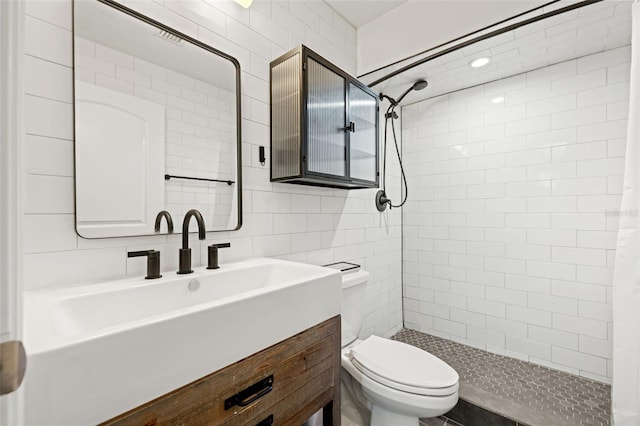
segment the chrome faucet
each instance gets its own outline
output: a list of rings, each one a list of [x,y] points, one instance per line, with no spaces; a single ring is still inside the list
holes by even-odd
[[[183,221],[182,234],[182,247],[179,251],[179,267],[178,274],[188,274],[194,272],[191,268],[191,250],[188,246],[188,241],[189,225],[191,217],[195,217],[198,225],[198,234],[199,240],[204,240],[206,237],[206,233],[204,220],[200,212],[195,209],[191,209],[186,213]]]
[[[154,228],[155,232],[160,232],[162,218],[164,217],[165,218],[167,223],[168,233],[173,233],[173,227],[174,229],[172,218],[169,212],[165,210],[161,210],[157,215],[155,220],[155,224]]]

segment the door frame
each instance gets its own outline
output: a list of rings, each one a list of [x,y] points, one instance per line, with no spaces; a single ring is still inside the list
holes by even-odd
[[[0,343],[10,340],[20,340],[22,336],[22,296],[23,262],[22,239],[23,203],[22,190],[23,179],[22,148],[23,123],[22,104],[23,95],[22,74],[25,7],[23,0],[0,1],[0,89]],[[0,397],[0,426],[21,424],[22,414],[22,392],[19,391]]]

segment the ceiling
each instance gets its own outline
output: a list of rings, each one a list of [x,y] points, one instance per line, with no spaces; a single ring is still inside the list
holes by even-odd
[[[422,51],[442,44],[535,9],[561,0],[323,0],[357,29],[357,75],[362,75],[414,55]]]
[[[402,103],[406,105],[454,91],[509,77],[543,67],[607,50],[629,45],[631,36],[631,2],[610,0],[593,4],[552,16],[476,42],[471,37],[459,40],[472,42],[464,47],[448,46],[432,50],[403,62],[386,67],[378,72],[363,76],[359,79],[375,90],[393,96],[404,91],[419,79],[425,79],[430,83],[427,88],[418,92],[411,92]],[[487,57],[491,60],[487,66],[475,69],[468,66],[477,57]],[[550,12],[549,7],[542,12]],[[562,1],[561,6],[568,5]]]
[[[391,10],[408,1],[409,0],[326,0],[334,10],[355,27],[357,28],[383,15]]]

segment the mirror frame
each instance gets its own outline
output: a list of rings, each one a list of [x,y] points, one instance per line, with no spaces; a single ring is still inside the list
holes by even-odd
[[[76,19],[74,6],[76,1],[95,1],[115,9],[145,23],[167,32],[209,52],[228,60],[234,65],[236,72],[236,141],[237,155],[236,162],[237,178],[234,183],[237,189],[237,226],[232,229],[206,230],[206,232],[226,232],[239,230],[243,224],[242,203],[243,196],[242,183],[242,141],[241,122],[242,118],[241,97],[241,70],[239,61],[234,57],[202,42],[186,34],[176,30],[156,20],[113,0],[72,0],[72,51],[73,103],[73,123],[74,171],[74,214],[75,220],[74,227],[77,235],[82,238],[89,239],[97,239],[120,238],[143,237],[159,235],[173,235],[168,232],[156,232],[148,234],[95,237],[85,237],[78,231],[77,210],[77,159],[76,144],[77,140],[76,133],[76,87],[75,26]],[[176,222],[179,231],[181,222]],[[173,232],[177,234],[182,232]]]

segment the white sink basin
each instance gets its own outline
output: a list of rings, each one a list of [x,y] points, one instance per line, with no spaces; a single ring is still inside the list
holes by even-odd
[[[253,259],[226,265],[213,271],[200,268],[188,275],[165,273],[163,278],[155,280],[133,279],[96,284],[55,288],[25,293],[25,344],[28,356],[28,366],[25,380],[26,424],[51,425],[82,425],[98,423],[135,407],[272,345],[340,313],[341,279],[339,272],[327,268],[271,259]]]

